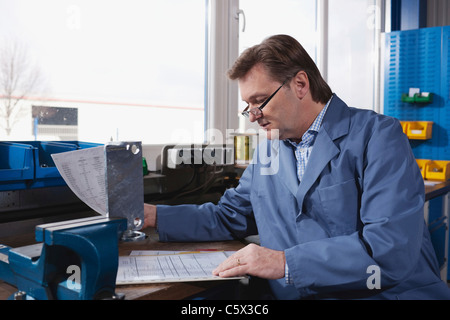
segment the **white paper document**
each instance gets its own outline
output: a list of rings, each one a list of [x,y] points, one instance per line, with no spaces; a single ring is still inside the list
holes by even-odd
[[[225,280],[230,278],[222,278],[212,275],[212,271],[229,256],[235,251],[198,251],[194,252],[180,251],[134,251],[128,256],[120,256],[116,284],[118,285],[142,283],[180,282],[194,281],[217,280]],[[241,277],[231,278],[233,279],[240,279]]]
[[[438,184],[442,183],[442,181],[436,181],[424,180],[425,187],[426,186],[434,186]]]
[[[77,197],[98,213],[103,215],[107,215],[107,207],[106,178],[105,174],[106,170],[106,164],[104,146],[90,148],[72,151],[62,153],[52,154],[52,157],[59,172],[67,184]]]

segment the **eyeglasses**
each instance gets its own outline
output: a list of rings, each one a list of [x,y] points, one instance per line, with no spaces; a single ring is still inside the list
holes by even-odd
[[[246,108],[243,110],[241,114],[247,118],[251,117],[250,116],[250,112],[256,118],[260,117],[262,114],[262,110],[270,101],[282,87],[286,84],[287,80],[285,80],[277,90],[258,107],[257,108],[249,109],[250,108],[250,104],[248,104]]]

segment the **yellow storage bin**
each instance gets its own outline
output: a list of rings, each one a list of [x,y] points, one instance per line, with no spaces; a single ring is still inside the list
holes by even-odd
[[[431,121],[408,121],[407,124],[407,133],[406,133],[409,139],[415,139],[422,140],[431,139],[432,135],[432,128],[433,122]]]
[[[426,169],[425,176],[427,180],[446,181],[450,178],[450,161],[446,161],[432,160],[434,161],[430,161],[426,164],[425,171]]]
[[[420,169],[423,179],[426,179],[426,174],[428,163],[432,161],[428,159],[416,159],[416,161]]]
[[[403,132],[406,136],[407,135],[408,123],[407,121],[400,121],[401,127],[402,125]]]

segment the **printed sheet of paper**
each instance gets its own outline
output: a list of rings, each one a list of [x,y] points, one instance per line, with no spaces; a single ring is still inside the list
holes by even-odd
[[[443,183],[440,181],[436,181],[424,180],[425,187],[426,186],[434,186],[440,183]]]
[[[53,159],[59,172],[67,184],[77,197],[98,213],[103,215],[107,215],[106,171],[106,164],[104,146],[90,148],[60,153],[52,154]]]
[[[235,251],[198,251],[194,252],[182,251],[134,251],[128,256],[120,256],[116,284],[118,285],[142,283],[176,282],[235,279],[240,279],[243,277],[227,278],[222,278],[212,275],[212,271],[229,256]]]

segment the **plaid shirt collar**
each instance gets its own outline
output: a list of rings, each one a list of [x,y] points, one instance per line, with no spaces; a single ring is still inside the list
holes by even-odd
[[[307,131],[303,134],[302,139],[299,143],[297,143],[289,139],[287,139],[288,142],[296,148],[300,146],[301,147],[308,147],[313,145],[314,143],[315,138],[321,126],[324,117],[332,98],[330,98],[330,99],[325,106],[321,111]]]

